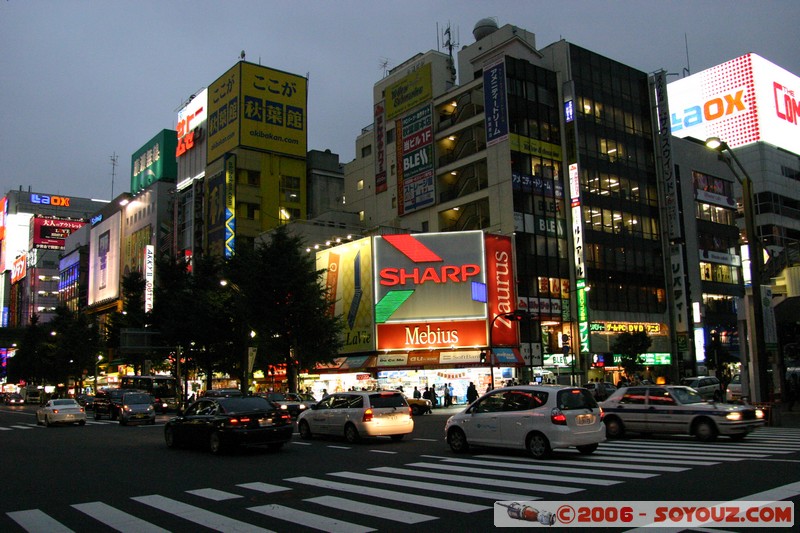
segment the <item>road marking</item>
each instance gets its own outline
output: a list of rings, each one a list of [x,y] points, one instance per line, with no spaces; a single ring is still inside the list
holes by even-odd
[[[557,465],[549,465],[540,463],[521,465],[510,465],[506,463],[498,461],[489,461],[452,458],[454,459],[446,459],[444,463],[450,463],[465,464],[498,468],[499,467],[511,467],[524,470],[576,474],[583,476],[590,474],[602,476],[630,478],[637,479],[646,479],[654,476],[654,474],[641,473],[637,472],[623,472],[619,470],[613,470],[589,469],[585,466],[580,468],[561,467]],[[495,471],[495,474],[502,474],[504,471]]]
[[[11,512],[6,514],[24,529],[30,533],[74,533],[73,531],[44,513],[37,509],[23,511]]]
[[[586,472],[590,474],[598,465],[613,468],[618,468],[618,465],[611,463],[606,459],[599,460],[595,457],[582,456],[584,460],[556,459],[547,462],[548,464],[585,467],[590,466],[592,470]],[[689,470],[689,468],[677,467],[666,467],[661,464],[653,465],[641,465],[627,464],[631,461],[639,461],[639,458],[625,457],[617,460],[626,463],[624,470],[654,470],[658,472],[679,472]],[[523,462],[530,464],[536,464],[533,459],[528,458],[487,455],[481,455],[480,458]],[[719,463],[709,462],[698,463],[699,466],[715,465]],[[591,455],[597,455],[597,452]]]
[[[243,496],[211,488],[206,488],[204,489],[188,490],[187,493],[200,497],[216,501],[221,501],[240,498]]]
[[[12,428],[10,427],[0,427],[0,431],[5,431],[12,430]]]
[[[413,438],[412,440],[416,441],[427,442],[439,442],[439,440],[437,439],[419,438]]]
[[[418,513],[405,511],[346,499],[333,496],[322,496],[304,500],[306,501],[333,508],[374,517],[375,516],[388,520],[409,524],[414,524],[437,519],[437,517]]]
[[[211,529],[216,529],[220,531],[235,531],[239,533],[274,533],[269,530],[205,510],[199,507],[186,504],[176,500],[157,495],[146,495],[148,496],[132,497],[133,500]]]
[[[382,450],[370,449],[372,450],[368,450],[373,453],[392,454],[396,454],[399,452],[394,451],[390,451]]]
[[[88,503],[72,505],[72,507],[88,515],[98,521],[122,533],[164,533],[169,531],[155,525],[112,507],[102,502],[90,502]]]
[[[425,490],[435,492],[444,492],[449,495],[458,494],[464,496],[489,499],[494,501],[501,500],[516,500],[539,499],[526,494],[525,495],[478,489],[470,487],[447,485],[439,483],[414,482],[413,486],[414,490]],[[408,480],[397,479],[353,472],[345,472],[328,473],[328,475],[346,478],[346,479],[364,481],[404,487],[408,486]]]
[[[33,429],[37,426],[33,425],[29,426],[17,425],[13,425],[15,426],[11,426],[11,428],[27,430]]]
[[[489,485],[494,487],[501,486],[505,489],[516,489],[537,492],[545,492],[561,494],[570,494],[584,490],[584,488],[527,483],[518,482],[488,477],[477,477],[449,474],[435,473],[436,479],[440,480],[483,485]],[[431,473],[417,470],[388,467],[379,467],[369,469],[376,472],[417,477],[422,477],[430,479]],[[567,477],[526,474],[526,478],[550,480],[555,477],[557,481],[570,481]],[[595,485],[608,486],[621,483],[620,481],[604,480],[589,480]],[[462,469],[458,467],[453,467],[454,471],[467,473],[470,469]],[[489,476],[496,472],[486,469],[481,472]],[[417,466],[422,463],[417,463],[409,466]],[[574,478],[571,482],[575,483]]]
[[[351,449],[351,447],[345,446],[343,446],[329,445],[328,448],[336,449],[340,449],[347,450]]]
[[[292,444],[304,446],[310,446],[311,444],[311,443],[299,441],[291,441]]]
[[[247,489],[267,493],[271,493],[292,490],[287,487],[269,484],[261,482],[254,482],[252,483],[238,484],[237,486]]]
[[[370,488],[368,492],[370,497],[386,499],[395,502],[399,499],[408,504],[416,505],[464,513],[470,513],[488,510],[493,508],[487,506],[455,501],[448,499],[416,494],[402,493],[395,490],[389,490],[377,488]],[[289,478],[284,481],[308,485],[320,488],[324,488],[363,495],[366,491],[365,486],[355,485],[302,476],[302,477]]]
[[[365,533],[376,531],[375,529],[339,520],[317,515],[280,505],[273,504],[247,508],[250,510],[266,516],[302,525],[308,527],[332,533]]]

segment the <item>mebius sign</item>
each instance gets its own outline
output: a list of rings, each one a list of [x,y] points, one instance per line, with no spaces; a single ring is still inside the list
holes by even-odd
[[[387,235],[374,238],[374,287],[375,321],[378,350],[417,350],[437,348],[482,347],[487,345],[487,326],[493,316],[515,310],[511,243],[508,237],[487,235],[480,231],[432,234],[409,234]],[[497,319],[492,338],[494,345],[519,345],[516,322]]]

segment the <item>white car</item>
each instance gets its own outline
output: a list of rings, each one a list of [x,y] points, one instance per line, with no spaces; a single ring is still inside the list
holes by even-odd
[[[446,440],[453,452],[461,453],[466,451],[473,445],[522,449],[527,449],[534,458],[541,459],[548,457],[555,448],[575,447],[583,454],[593,453],[600,443],[606,440],[605,427],[602,423],[603,412],[590,392],[584,388],[554,385],[522,385],[493,390],[481,397],[463,411],[449,418],[445,426]]]
[[[741,374],[737,374],[733,375],[731,380],[728,384],[726,388],[726,402],[736,402],[742,400],[742,389]]]
[[[607,400],[601,403],[605,413],[605,422],[609,438],[620,438],[627,432],[671,434],[686,434],[695,436],[698,440],[706,442],[715,440],[718,435],[726,435],[734,440],[744,439],[748,433],[765,424],[764,412],[750,405],[736,405],[708,402],[692,387],[668,385],[660,386],[650,385],[620,388]]]
[[[357,442],[362,436],[371,437],[388,436],[397,442],[413,431],[414,427],[411,410],[403,394],[398,391],[348,391],[328,395],[310,408],[299,414],[298,421],[298,428],[301,438],[309,439],[316,435],[324,435],[343,436],[350,443]]]
[[[45,405],[36,411],[37,425],[41,425],[50,426],[56,424],[71,424],[76,423],[82,426],[86,424],[86,410],[73,399],[51,399]]]

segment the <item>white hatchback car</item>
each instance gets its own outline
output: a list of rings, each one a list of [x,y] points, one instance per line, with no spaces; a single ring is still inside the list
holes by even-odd
[[[43,406],[36,410],[36,415],[37,425],[51,426],[55,424],[71,424],[76,423],[82,426],[86,424],[87,419],[85,409],[81,406],[73,399],[51,399]]]
[[[301,438],[310,439],[314,435],[324,435],[344,436],[347,441],[353,443],[358,441],[363,436],[371,437],[388,436],[397,442],[414,430],[414,423],[409,405],[401,392],[397,391],[349,391],[336,393],[327,396],[298,415],[298,428]]]
[[[606,440],[605,427],[602,422],[603,413],[593,396],[587,389],[577,387],[554,385],[524,385],[497,389],[489,392],[477,400],[462,412],[450,417],[445,426],[446,439],[452,450],[457,453],[465,452],[472,445],[526,449],[537,459],[547,458],[555,448],[575,447],[583,454],[594,453],[599,443]]]

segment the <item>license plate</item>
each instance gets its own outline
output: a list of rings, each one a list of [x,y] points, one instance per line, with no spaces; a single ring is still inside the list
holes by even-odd
[[[264,427],[269,426],[273,424],[273,420],[270,418],[261,418],[263,419],[259,419],[259,425],[260,427]]]
[[[590,414],[583,414],[576,417],[577,425],[589,425],[593,423],[594,421],[594,415]]]

